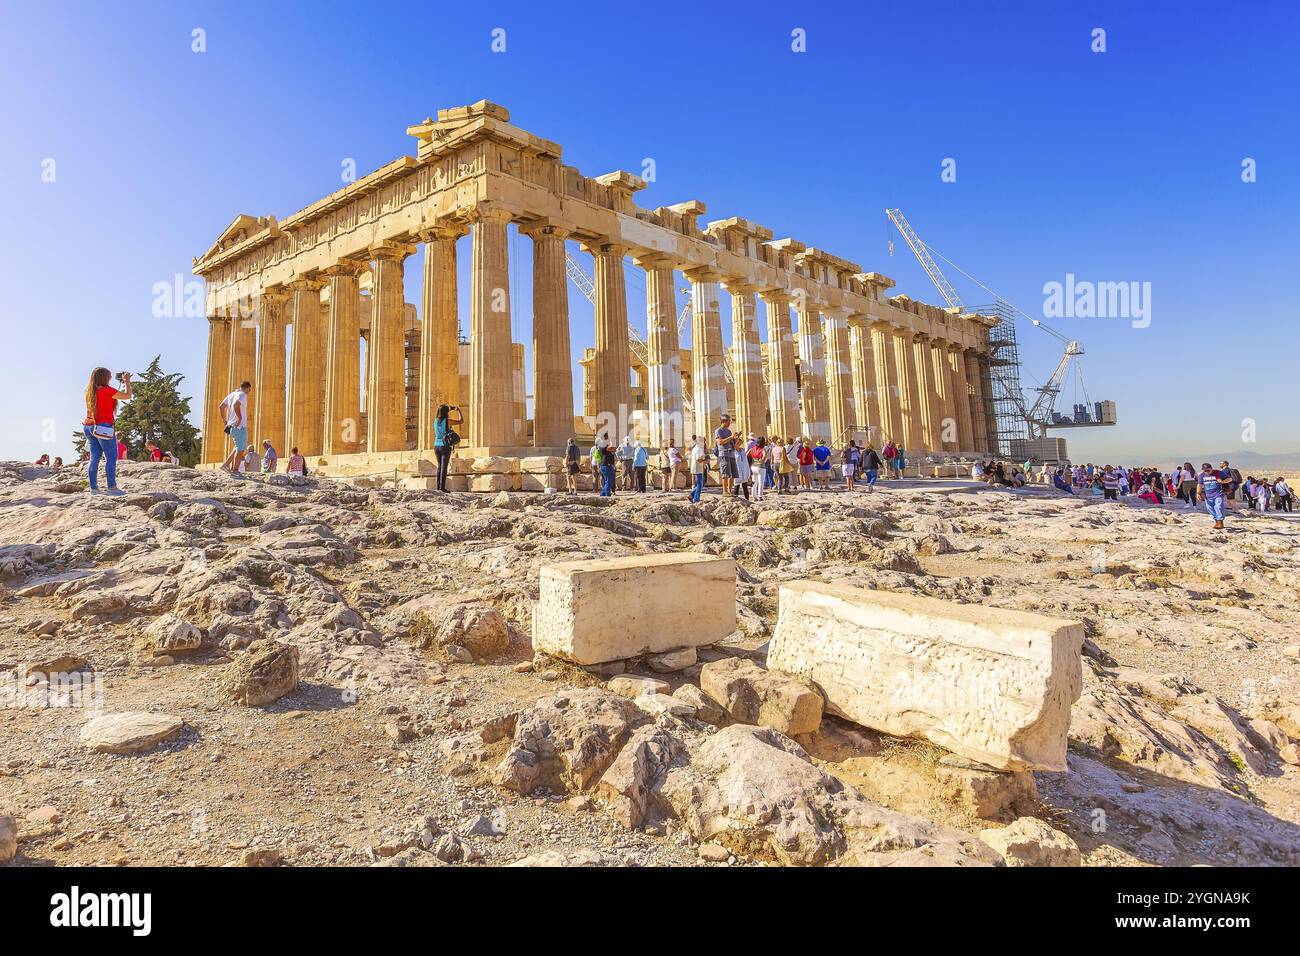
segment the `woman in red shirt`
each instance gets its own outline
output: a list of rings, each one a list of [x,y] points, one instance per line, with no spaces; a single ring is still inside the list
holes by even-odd
[[[107,486],[106,493],[112,495],[123,494],[116,486],[116,464],[119,454],[119,444],[115,429],[116,402],[132,398],[130,373],[123,373],[121,379],[124,387],[121,391],[110,386],[112,375],[108,368],[99,367],[92,372],[85,396],[87,415],[83,423],[83,429],[90,454],[88,474],[91,494],[98,494],[98,462],[103,458]]]

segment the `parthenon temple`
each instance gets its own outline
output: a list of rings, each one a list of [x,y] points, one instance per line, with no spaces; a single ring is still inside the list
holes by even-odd
[[[889,292],[894,280],[738,216],[705,222],[699,199],[646,211],[633,199],[646,180],[622,170],[590,178],[563,163],[560,145],[513,126],[506,108],[480,100],[409,128],[418,149],[284,219],[239,215],[192,267],[206,281],[209,328],[203,463],[223,460],[220,396],[251,380],[249,439],[300,450],[318,474],[343,474],[398,469],[432,456],[435,414],[442,403],[462,407],[464,451],[473,456],[559,455],[568,438],[635,433],[652,448],[712,433],[727,412],[740,432],[829,442],[901,440],[912,456],[986,453],[996,448],[988,338],[995,318],[935,307]],[[581,407],[576,409],[568,285],[574,276],[594,306],[594,345],[577,364],[583,377]],[[531,240],[531,324],[511,314],[511,229]],[[647,307],[643,334],[629,322],[624,259],[644,272]],[[405,301],[404,262],[424,244],[422,288],[418,307]],[[467,246],[471,262],[468,324],[462,336],[456,262]],[[595,265],[590,279],[573,262],[570,244],[590,254]],[[678,272],[690,284],[689,306],[678,320]],[[722,289],[730,300],[730,345],[723,338]],[[511,331],[531,325],[528,348]]]

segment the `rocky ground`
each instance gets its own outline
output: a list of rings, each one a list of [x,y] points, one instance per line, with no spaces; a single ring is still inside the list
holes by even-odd
[[[269,482],[159,465],[122,465],[123,498],[88,495],[80,474],[0,464],[0,859],[12,865],[156,864],[177,865],[787,864],[1006,863],[1136,865],[1300,863],[1300,523],[1245,515],[1215,533],[1204,514],[935,482],[889,485],[876,494],[835,492],[770,498],[755,506],[710,495],[696,507],[683,494],[634,496],[450,495],[277,476]],[[967,763],[928,743],[891,738],[831,717],[798,738],[733,721],[699,686],[701,665],[735,656],[762,663],[783,580],[822,579],[1080,619],[1086,626],[1083,693],[1073,712],[1068,773],[1002,774]],[[691,660],[644,660],[589,671],[533,655],[527,631],[540,565],[559,560],[687,549],[736,558],[738,632]],[[665,682],[651,697],[628,674]]]

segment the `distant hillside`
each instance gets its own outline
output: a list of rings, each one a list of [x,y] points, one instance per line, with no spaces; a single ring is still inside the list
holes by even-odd
[[[1242,450],[1231,452],[1219,452],[1194,455],[1194,465],[1206,461],[1216,464],[1222,460],[1228,460],[1232,466],[1242,470],[1263,470],[1300,471],[1300,452],[1272,454],[1263,454]]]

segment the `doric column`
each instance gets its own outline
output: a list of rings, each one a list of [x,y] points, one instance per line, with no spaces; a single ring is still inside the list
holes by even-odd
[[[249,439],[259,450],[261,441],[268,438],[279,455],[284,453],[286,438],[286,312],[289,295],[279,289],[263,291],[256,299],[256,315],[258,326],[255,384],[258,400]],[[298,336],[295,329],[294,339],[296,344]]]
[[[816,306],[802,298],[796,304],[798,324],[797,337],[800,360],[801,409],[803,425],[803,435],[815,443],[820,440],[830,441],[830,427],[828,418],[824,342],[820,312]]]
[[[870,329],[856,320],[850,325],[849,334],[856,427],[853,437],[861,444],[866,441],[875,441],[877,436],[873,433],[878,423],[879,412],[875,405],[875,372],[870,343]]]
[[[293,330],[291,371],[288,389],[288,418],[285,443],[288,448],[297,447],[304,457],[321,455],[324,445],[324,412],[327,370],[327,336],[320,306],[320,291],[324,283],[318,279],[299,278],[289,283]]]
[[[584,244],[584,248],[593,256],[595,296],[594,309],[595,333],[592,372],[596,416],[611,416],[620,429],[625,428],[632,411],[630,378],[631,374],[631,360],[628,333],[626,292],[622,261],[628,247],[602,240]],[[610,440],[617,440],[623,436],[610,434]]]
[[[932,362],[930,358],[930,349],[929,336],[923,333],[919,333],[914,336],[912,343],[912,360],[911,364],[915,374],[918,400],[918,416],[921,432],[921,445],[916,451],[932,452],[939,449],[939,431],[934,410],[935,398]]]
[[[764,392],[761,348],[757,325],[754,288],[739,282],[727,282],[727,288],[731,295],[733,336],[732,359],[735,399],[733,411],[734,422],[733,429],[740,435],[764,435],[767,430],[767,396]]]
[[[481,203],[472,213],[472,280],[471,303],[469,445],[477,449],[515,445],[518,441],[514,421],[508,232],[510,214],[507,210]]]
[[[344,260],[322,271],[328,285],[329,301],[326,322],[326,350],[323,455],[353,454],[360,451],[360,301],[358,276],[368,268],[364,262]]]
[[[692,283],[692,400],[694,415],[694,434],[708,438],[718,426],[722,413],[730,411],[726,403],[726,387],[723,363],[724,347],[722,336],[718,292],[718,276],[705,270],[688,270],[685,275]]]
[[[902,432],[894,438],[904,443],[906,449],[910,449],[918,456],[924,449],[923,431],[921,427],[919,385],[915,369],[912,330],[905,328],[894,329],[892,339],[893,359],[897,377],[899,401],[898,406]]]
[[[207,464],[215,464],[223,462],[225,445],[224,424],[219,409],[220,403],[228,392],[230,341],[230,320],[219,314],[208,315],[209,330],[204,399],[201,462]]]
[[[799,400],[795,369],[795,346],[790,315],[790,296],[781,290],[761,293],[766,312],[768,350],[770,434],[786,441],[800,432]]]
[[[425,245],[423,276],[420,353],[418,430],[417,449],[428,450],[434,449],[436,413],[441,404],[454,405],[459,401],[459,337],[456,242],[469,229],[460,223],[441,223],[423,231],[419,236]]]
[[[886,322],[873,322],[871,327],[872,354],[875,371],[877,404],[879,409],[880,442],[882,447],[890,439],[901,435],[896,385],[896,375],[892,354],[893,326]]]
[[[988,431],[987,450],[993,454],[1000,453],[999,436],[990,359],[988,354],[981,353],[977,357],[979,369],[979,377]]]
[[[647,310],[647,398],[651,445],[663,448],[670,439],[682,448],[686,440],[682,398],[681,353],[677,323],[673,264],[660,256],[651,255],[638,259],[637,264],[646,270]]]
[[[971,402],[973,450],[982,453],[988,451],[988,425],[977,351],[973,349],[966,349],[961,356],[965,367],[966,378],[971,390]]]
[[[948,359],[952,377],[952,399],[958,434],[956,450],[968,452],[974,448],[974,443],[969,389],[966,380],[964,357],[964,349],[959,345],[954,343],[949,346]]]
[[[562,226],[543,220],[520,228],[533,242],[533,354],[534,410],[533,447],[563,447],[574,431],[573,387],[565,244],[569,231]]]
[[[404,450],[406,446],[405,394],[404,259],[413,253],[414,247],[407,243],[383,242],[371,246],[369,251],[373,261],[372,308],[368,347],[366,402],[367,414],[367,452],[372,453]]]
[[[251,427],[256,421],[259,388],[256,379],[256,353],[257,323],[255,307],[251,315],[244,315],[237,309],[231,313],[231,339],[226,393],[233,391],[246,380],[253,385],[253,390],[247,399],[246,416]]]
[[[952,404],[951,374],[946,355],[947,341],[936,337],[930,341],[931,370],[933,375],[935,411],[938,422],[938,441],[934,451],[955,451],[957,433]]]
[[[826,367],[827,401],[830,442],[837,447],[847,444],[851,427],[856,424],[854,411],[852,363],[849,338],[848,321],[849,310],[842,308],[823,311],[823,327],[826,351]]]

